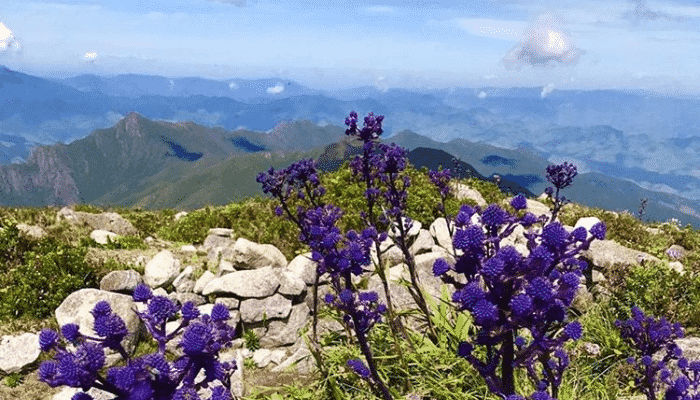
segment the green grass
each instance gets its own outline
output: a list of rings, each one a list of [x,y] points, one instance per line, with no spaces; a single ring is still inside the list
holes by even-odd
[[[0,335],[58,327],[52,312],[70,292],[85,287],[98,287],[99,280],[110,271],[137,267],[108,258],[88,263],[84,258],[89,250],[146,249],[143,239],[149,236],[181,244],[202,244],[210,228],[232,228],[235,238],[243,237],[254,242],[274,244],[290,260],[309,249],[299,241],[295,224],[273,215],[277,200],[254,196],[222,207],[206,206],[174,221],[175,209],[144,211],[137,208],[77,206],[75,210],[89,212],[118,212],[138,229],[138,235],[121,237],[106,245],[100,245],[89,239],[90,227],[56,223],[57,207],[32,208],[0,207],[0,224],[4,229],[0,236]],[[573,226],[579,217],[595,216],[608,224],[608,238],[628,247],[647,252],[661,259],[661,264],[611,272],[603,286],[611,293],[609,301],[601,297],[585,315],[569,315],[584,325],[584,338],[568,347],[572,360],[560,391],[560,399],[614,399],[620,396],[634,395],[629,382],[631,372],[624,361],[631,351],[614,328],[614,319],[627,317],[630,305],[636,304],[646,312],[683,323],[687,332],[696,332],[700,327],[700,319],[696,311],[700,304],[700,234],[690,227],[678,228],[668,224],[644,224],[630,216],[571,204],[560,212],[561,222]],[[422,343],[414,352],[403,339],[398,345],[404,358],[400,360],[388,326],[384,323],[376,324],[368,338],[377,358],[380,373],[399,399],[413,393],[423,399],[494,399],[475,370],[464,360],[455,355],[460,336],[470,325],[470,316],[458,316],[452,308],[436,305],[440,311],[435,317],[441,332],[438,344],[429,343],[419,332],[409,332],[415,343]],[[312,383],[281,386],[273,391],[253,389],[247,399],[375,399],[367,384],[356,377],[346,366],[348,358],[360,357],[359,349],[342,334],[326,334],[322,339],[324,373],[317,372]],[[342,207],[344,214],[338,224],[341,231],[362,229],[359,213],[364,210],[363,185],[353,180],[347,162],[337,173],[321,174],[320,181],[327,190],[324,202]],[[416,170],[409,166],[407,172],[412,179],[408,199],[408,215],[428,228],[433,219],[441,216],[435,206],[439,200],[438,192],[429,181],[426,170]],[[12,397],[22,398],[22,394],[36,391],[25,378],[36,371],[37,364],[19,373],[3,377],[6,388],[14,390]],[[507,198],[493,183],[465,179],[466,184],[479,191],[488,203],[500,203]],[[682,260],[687,274],[681,276],[666,267],[670,260],[664,251],[675,243],[690,251]],[[40,226],[48,233],[46,240],[25,239],[14,226],[19,223]],[[137,355],[155,351],[154,343],[142,340],[136,348]],[[446,204],[447,212],[454,216],[462,202],[450,198]],[[249,348],[256,347],[257,337],[250,331],[244,336]],[[599,345],[600,355],[585,352],[585,342]],[[207,268],[205,254],[193,255],[194,264],[204,263],[201,273]],[[518,378],[520,390],[532,390],[524,374]],[[659,228],[659,234],[650,234],[645,228]]]

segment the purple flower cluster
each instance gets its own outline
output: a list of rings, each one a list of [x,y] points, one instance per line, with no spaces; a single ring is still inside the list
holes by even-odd
[[[453,246],[463,252],[453,267],[443,259],[437,259],[433,266],[433,273],[459,288],[453,293],[452,299],[458,309],[469,311],[480,329],[474,344],[487,347],[487,360],[479,360],[473,353],[473,344],[464,342],[459,347],[458,354],[471,362],[483,376],[492,392],[506,397],[514,394],[513,367],[525,367],[530,378],[540,386],[540,393],[550,386],[555,398],[564,370],[570,361],[563,349],[564,342],[571,339],[576,340],[582,336],[582,327],[577,321],[566,324],[567,311],[576,294],[586,263],[574,257],[590,245],[591,240],[604,238],[606,225],[598,223],[591,230],[592,237],[588,240],[585,228],[578,228],[570,233],[558,222],[546,224],[539,233],[532,229],[525,233],[529,254],[526,258],[512,246],[500,247],[500,242],[514,231],[516,223],[530,228],[538,219],[528,212],[520,217],[512,215],[493,203],[480,213],[480,221],[474,224],[472,216],[481,210],[463,205],[455,219],[456,232],[453,237]],[[525,196],[519,195],[512,199],[511,204],[516,211],[526,208]],[[449,270],[464,275],[468,283],[461,285],[448,275]],[[518,333],[526,328],[533,339],[528,344]],[[541,370],[535,369],[539,362]],[[556,332],[563,326],[561,333]],[[501,372],[497,369],[500,362]]]
[[[640,376],[635,377],[635,385],[651,400],[656,400],[656,393],[664,383],[668,387],[664,398],[668,400],[691,400],[700,399],[700,361],[689,362],[683,355],[682,351],[675,342],[676,339],[684,337],[683,329],[679,323],[670,324],[664,317],[657,320],[650,316],[645,315],[638,307],[631,307],[632,318],[626,321],[616,320],[615,324],[620,331],[623,338],[630,343],[637,353],[637,357],[629,357],[628,363],[634,365],[641,372]],[[672,360],[677,360],[677,366],[680,374],[676,379],[672,379],[672,374],[667,365]],[[663,357],[659,360],[654,360],[654,354],[665,349]]]
[[[149,400],[199,399],[197,391],[218,380],[222,385],[211,387],[211,400],[231,400],[229,378],[236,368],[235,362],[219,362],[218,352],[225,347],[230,347],[235,336],[235,329],[226,323],[229,318],[229,310],[221,304],[215,305],[210,315],[199,316],[199,312],[192,302],[186,302],[181,308],[165,296],[154,296],[148,286],[141,284],[134,289],[133,300],[146,304],[146,312],[136,312],[159,345],[159,351],[133,359],[129,357],[121,343],[128,333],[124,321],[112,311],[108,301],[99,301],[91,312],[94,318],[93,329],[99,337],[92,337],[81,334],[77,324],[66,324],[61,329],[62,338],[76,346],[76,351],[71,351],[60,343],[58,333],[48,329],[42,330],[39,336],[41,351],[55,351],[54,360],[43,362],[39,368],[39,379],[54,388],[63,385],[83,389],[73,396],[73,400],[92,400],[86,392],[92,387],[115,394],[119,400]],[[105,348],[116,350],[127,361],[126,366],[110,368],[104,377],[99,374],[105,363]],[[165,357],[165,344],[185,329],[178,347],[182,347],[184,355],[171,363]],[[179,312],[183,316],[180,324],[172,333],[166,333],[165,326],[168,321],[175,318]],[[198,373],[203,370],[205,377],[203,381],[195,382]]]
[[[554,188],[550,187],[546,188],[545,192],[549,197],[553,197],[554,205],[550,221],[553,221],[563,205],[567,203],[567,199],[563,196],[559,197],[559,191],[571,185],[575,176],[577,175],[577,170],[575,166],[566,162],[559,165],[551,165],[546,168],[546,177],[548,181],[554,185]]]

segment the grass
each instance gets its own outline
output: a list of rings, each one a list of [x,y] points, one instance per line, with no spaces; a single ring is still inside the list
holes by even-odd
[[[211,227],[232,228],[234,239],[243,237],[254,242],[274,244],[290,260],[309,249],[297,240],[298,234],[295,224],[274,216],[276,200],[258,196],[222,206],[209,205],[175,221],[176,210],[146,210],[121,207],[100,208],[89,205],[76,206],[76,210],[88,212],[117,212],[137,227],[138,235],[118,238],[112,244],[100,245],[89,239],[90,227],[56,222],[57,207],[30,208],[0,207],[0,225],[5,229],[0,236],[0,310],[18,310],[23,303],[6,294],[17,287],[16,296],[42,302],[42,310],[53,310],[62,299],[46,294],[39,295],[41,289],[24,280],[18,271],[33,271],[32,279],[61,276],[60,285],[52,289],[56,293],[68,293],[82,287],[97,287],[99,280],[110,271],[131,268],[143,273],[143,268],[120,259],[118,254],[137,254],[144,251],[143,239],[149,236],[178,244],[202,244]],[[579,318],[584,327],[584,338],[569,346],[571,362],[560,391],[560,399],[611,399],[638,394],[630,386],[630,369],[624,362],[630,351],[613,325],[616,318],[625,318],[631,304],[637,304],[645,311],[683,323],[689,333],[699,331],[700,323],[695,311],[700,304],[700,234],[689,226],[682,227],[654,222],[645,224],[628,215],[570,204],[559,213],[562,223],[573,226],[579,217],[595,216],[608,224],[608,238],[630,248],[647,252],[659,258],[662,263],[625,271],[611,272],[603,284],[610,298],[601,298],[583,315],[570,314],[571,319]],[[493,399],[475,370],[455,354],[457,338],[471,324],[469,316],[458,317],[450,307],[442,307],[442,326],[446,333],[437,345],[426,341],[420,332],[410,331],[415,343],[421,344],[414,353],[403,340],[398,344],[406,363],[399,362],[388,326],[384,323],[377,324],[370,333],[369,340],[377,358],[380,373],[399,398],[424,399]],[[360,356],[358,348],[342,333],[328,333],[322,337],[324,373],[317,371],[305,383],[295,384],[296,379],[278,379],[279,385],[250,388],[246,400],[279,399],[374,399],[369,387],[344,366],[348,359]],[[321,183],[328,190],[324,200],[345,210],[338,227],[343,231],[362,228],[359,214],[365,207],[362,186],[353,181],[346,163],[339,171],[320,175]],[[409,166],[407,171],[412,180],[408,198],[408,214],[426,229],[439,214],[435,206],[439,200],[438,192],[429,181],[426,170],[416,170]],[[36,367],[46,356],[42,355],[40,360],[19,373],[4,376],[0,388],[0,398],[46,399],[58,391],[36,380]],[[15,315],[11,311],[0,312],[0,335],[11,335],[58,327],[52,312],[34,313],[26,311]],[[493,183],[465,179],[465,184],[477,189],[489,203],[500,203],[507,198]],[[675,244],[683,246],[689,252],[681,261],[686,269],[683,276],[669,272],[667,265],[671,260],[664,250]],[[18,223],[37,225],[47,232],[49,239],[29,240],[11,227]],[[206,253],[190,253],[183,265],[201,265],[200,274],[207,269]],[[154,343],[141,340],[135,353],[144,354],[154,351]],[[454,216],[461,203],[452,198],[446,205],[448,213]],[[524,375],[519,375],[519,389],[532,390]],[[249,347],[255,347],[257,339],[251,330],[245,337]],[[586,343],[597,345],[601,352],[595,356],[586,351]],[[115,255],[90,258],[97,253]],[[650,234],[649,228],[658,228],[658,234]],[[454,329],[455,320],[460,322],[461,329]]]

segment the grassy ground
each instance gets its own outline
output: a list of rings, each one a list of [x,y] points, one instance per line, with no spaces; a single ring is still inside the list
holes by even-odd
[[[220,207],[210,206],[192,212],[175,222],[175,210],[148,211],[119,207],[103,209],[84,205],[74,207],[78,211],[94,212],[113,211],[128,219],[139,231],[138,236],[122,238],[108,247],[87,240],[91,227],[56,223],[57,207],[32,208],[0,207],[0,223],[5,229],[0,238],[0,336],[58,327],[52,312],[68,293],[84,287],[96,287],[103,276],[115,269],[133,268],[142,272],[144,268],[132,264],[138,254],[154,255],[158,250],[144,245],[143,239],[149,236],[164,241],[175,251],[183,244],[201,244],[212,227],[233,228],[235,237],[244,237],[254,242],[274,244],[290,260],[309,249],[297,240],[298,231],[292,223],[273,215],[277,202],[267,198],[258,197]],[[664,315],[684,324],[690,334],[696,332],[700,326],[695,310],[700,306],[700,234],[689,227],[681,228],[672,224],[642,223],[630,215],[570,205],[559,215],[563,223],[573,226],[579,217],[596,216],[608,225],[608,238],[631,248],[647,252],[661,259],[662,263],[613,273],[603,284],[610,296],[598,298],[588,312],[582,315],[571,313],[570,318],[581,320],[585,333],[583,338],[570,346],[572,360],[560,393],[560,399],[610,399],[637,394],[630,389],[630,371],[625,362],[630,350],[620,338],[613,324],[616,318],[626,318],[630,305],[635,304],[657,316]],[[406,399],[477,399],[491,398],[476,371],[456,355],[456,338],[447,336],[438,344],[426,341],[420,332],[411,332],[418,351],[413,351],[405,340],[395,345],[386,323],[379,323],[371,332],[370,341],[377,357],[381,375]],[[253,368],[245,372],[250,389],[247,399],[373,399],[370,389],[344,366],[347,359],[361,356],[358,348],[344,335],[328,334],[322,338],[324,370],[305,376],[294,374],[271,375],[266,371]],[[362,228],[358,215],[364,208],[361,185],[352,182],[347,167],[337,172],[321,175],[321,182],[327,188],[326,202],[340,207],[346,212],[338,225],[343,231]],[[438,191],[428,181],[427,172],[408,169],[413,182],[409,189],[408,214],[427,228],[434,219],[441,216],[435,206],[439,201]],[[0,383],[0,398],[49,399],[57,390],[37,381],[36,370],[41,359],[20,373],[5,376]],[[491,183],[470,180],[463,182],[478,190],[489,203],[500,202],[507,197]],[[671,260],[664,250],[675,244],[683,246],[689,253],[680,259],[686,272],[683,277],[666,266]],[[11,227],[18,223],[41,226],[49,237],[39,241],[28,239]],[[208,269],[205,253],[176,254],[184,258],[183,265],[197,265],[203,271]],[[455,215],[461,203],[451,198],[445,206],[449,214]],[[527,380],[523,374],[517,385],[527,394]],[[599,345],[600,353],[596,355],[588,353],[591,344]],[[147,353],[150,346],[140,344],[138,353]]]

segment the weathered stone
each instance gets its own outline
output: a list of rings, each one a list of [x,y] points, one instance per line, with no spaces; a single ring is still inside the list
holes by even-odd
[[[280,286],[278,289],[278,293],[289,296],[297,296],[302,294],[306,289],[306,285],[304,281],[295,274],[291,272],[284,269],[279,269],[279,274]]]
[[[191,245],[184,245],[180,247],[180,250],[184,252],[196,252],[197,250],[195,246]]]
[[[311,372],[314,364],[313,357],[308,349],[304,347],[301,347],[291,356],[285,360],[277,366],[271,369],[272,372],[281,372],[286,370],[296,364],[296,371],[300,373],[307,373]],[[303,362],[307,360],[311,362]]]
[[[191,301],[197,306],[202,305],[206,303],[206,299],[202,296],[195,293],[188,292],[190,293],[172,293],[168,295],[168,298],[181,304],[185,304],[186,302]]]
[[[242,301],[240,305],[241,318],[243,322],[248,323],[259,322],[265,319],[272,319],[285,318],[290,314],[292,307],[291,301],[278,293],[272,296],[262,299],[247,299]]]
[[[212,279],[203,289],[202,294],[206,296],[210,294],[232,294],[244,298],[249,298],[253,297],[258,298],[271,296],[277,290],[280,285],[278,271],[270,267],[260,268],[260,269],[240,271],[227,274],[221,277]]]
[[[299,338],[298,330],[302,329],[307,322],[310,314],[310,310],[306,303],[303,303],[293,306],[291,312],[287,321],[271,321],[265,335],[260,340],[261,346],[268,347],[275,347],[287,345],[295,343]]]
[[[482,195],[477,191],[464,184],[459,183],[455,182],[450,182],[451,187],[457,200],[463,200],[470,199],[475,201],[479,206],[483,207],[488,206]]]
[[[271,362],[278,365],[280,364],[286,355],[286,352],[283,350],[273,350],[262,348],[255,351],[252,357],[258,368],[264,368],[268,366]]]
[[[195,284],[196,283],[193,278],[194,274],[194,266],[187,266],[172,282],[173,286],[178,293],[184,293],[193,292]]]
[[[108,240],[114,242],[115,242],[118,235],[112,232],[104,230],[93,230],[90,234],[90,238],[94,240],[99,244],[108,244]]]
[[[123,319],[130,334],[126,337],[122,343],[127,352],[132,352],[135,346],[136,333],[140,331],[142,327],[142,322],[132,310],[135,306],[135,304],[130,296],[90,288],[78,290],[69,295],[55,311],[56,319],[60,327],[69,323],[75,323],[79,325],[81,334],[97,337],[96,333],[92,329],[94,323],[94,319],[91,313],[96,303],[103,300],[107,301],[110,305],[113,313],[114,313]]]
[[[60,222],[63,220],[75,225],[79,225],[85,223],[93,229],[109,231],[121,236],[132,235],[138,235],[138,230],[127,220],[117,213],[109,212],[95,214],[75,211],[67,207],[63,207],[57,214],[56,221]]]
[[[100,290],[116,292],[123,291],[133,291],[137,285],[143,282],[141,275],[136,271],[130,269],[128,270],[121,270],[113,271],[104,276],[100,282]]]
[[[221,276],[232,272],[235,272],[236,270],[233,266],[233,264],[229,261],[223,260],[218,264],[218,269],[217,276]]]
[[[436,241],[438,245],[446,249],[450,253],[454,253],[452,242],[452,238],[450,235],[445,218],[440,217],[435,220],[430,226],[429,230],[431,235]],[[453,234],[455,230],[454,222],[450,220],[450,226]]]
[[[196,293],[200,294],[202,293],[205,286],[214,279],[217,277],[211,272],[207,270],[202,275],[196,282],[193,290],[195,294]]]
[[[34,333],[24,333],[17,336],[3,336],[0,340],[0,369],[7,374],[19,372],[24,366],[36,361],[41,352],[39,344],[39,335]]]
[[[430,251],[435,242],[429,231],[424,229],[421,229],[418,234],[413,243],[409,248],[410,253],[414,256],[422,252]]]
[[[184,211],[181,211],[174,215],[174,220],[177,221],[181,218],[187,215],[188,215],[188,213]]]
[[[20,223],[16,225],[16,226],[20,233],[21,234],[31,239],[38,240],[45,238],[47,234],[41,227],[34,225],[29,225]]]
[[[167,285],[173,282],[180,272],[180,263],[179,259],[175,259],[170,251],[164,250],[157,254],[146,264],[143,279],[146,285],[148,285],[152,288],[154,288]]]
[[[231,237],[233,233],[233,229],[223,228],[212,228],[208,231],[210,235],[214,235],[222,237]]]
[[[631,249],[609,240],[593,240],[589,249],[581,252],[580,255],[592,261],[591,262],[605,273],[617,264],[623,267],[630,267],[641,262],[659,262],[659,259],[647,253]]]
[[[240,300],[232,297],[219,297],[215,299],[215,304],[218,303],[224,304],[229,310],[235,310],[239,308],[240,306]]]
[[[281,251],[271,244],[260,244],[252,242],[244,238],[239,238],[234,245],[234,253],[231,260],[235,268],[240,269],[256,269],[264,267],[286,267],[288,263]]]
[[[79,388],[75,388],[64,386],[61,391],[55,394],[52,398],[52,400],[71,400],[75,394],[83,391]],[[98,389],[92,387],[87,393],[91,396],[93,400],[111,400],[116,399],[116,395],[109,392]]]

